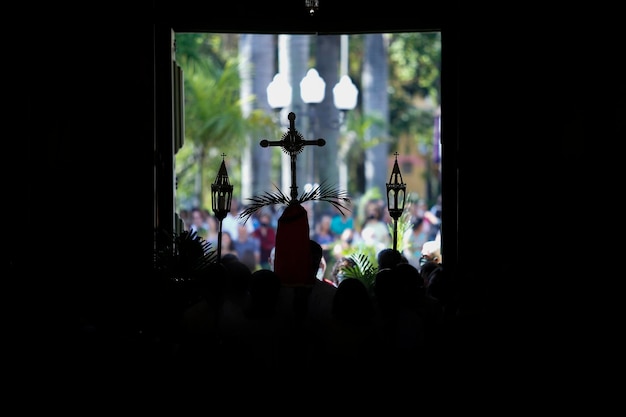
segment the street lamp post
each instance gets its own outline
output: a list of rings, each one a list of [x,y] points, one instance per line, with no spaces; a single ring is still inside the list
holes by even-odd
[[[399,153],[395,152],[395,160],[389,183],[386,184],[387,198],[387,203],[389,215],[394,219],[393,240],[393,249],[397,251],[397,224],[398,218],[403,214],[406,197],[406,185],[403,181],[400,171],[397,159]]]
[[[358,95],[358,90],[348,75],[343,75],[333,89],[333,95],[335,107],[340,110],[340,125],[344,124],[346,112],[352,110],[356,107]]]
[[[224,159],[225,154],[222,154],[223,159],[217,176],[214,182],[211,186],[212,196],[212,208],[215,216],[219,222],[219,226],[217,244],[217,263],[221,262],[222,227],[222,223],[228,212],[230,212],[233,193],[233,185],[230,184]]]
[[[269,83],[266,89],[268,103],[275,111],[279,111],[291,104],[292,98],[292,88],[285,76],[280,73],[274,75],[272,82]]]
[[[307,105],[307,114],[308,124],[311,134],[311,138],[314,139],[318,131],[317,127],[318,121],[316,110],[316,105],[320,103],[324,100],[325,94],[326,83],[319,75],[316,69],[312,68],[307,71],[306,76],[300,82],[300,93],[302,100]],[[314,152],[308,152],[306,161],[307,183],[309,188],[313,187],[314,179],[312,172],[315,165]]]

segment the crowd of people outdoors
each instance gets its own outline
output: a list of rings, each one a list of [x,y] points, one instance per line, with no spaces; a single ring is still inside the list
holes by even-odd
[[[350,211],[329,210],[316,212],[312,202],[304,203],[309,215],[310,237],[322,246],[324,267],[320,271],[320,279],[324,279],[337,286],[339,281],[333,271],[335,265],[356,251],[365,251],[372,255],[373,261],[376,253],[383,249],[391,247],[393,236],[390,228],[394,221],[389,215],[385,202],[377,197],[363,202],[361,213]],[[240,199],[233,198],[230,211],[222,221],[222,238],[221,253],[235,255],[250,268],[252,272],[261,269],[271,269],[270,256],[275,244],[278,220],[282,212],[280,207],[268,206],[251,216],[247,221],[243,222],[239,216],[245,206]],[[441,261],[440,244],[441,200],[440,197],[430,208],[423,199],[416,199],[406,204],[408,230],[397,244],[408,263],[419,269],[425,260],[434,258]],[[179,214],[184,224],[185,230],[194,231],[200,237],[209,243],[213,249],[217,246],[219,223],[210,210],[197,207],[182,209]]]

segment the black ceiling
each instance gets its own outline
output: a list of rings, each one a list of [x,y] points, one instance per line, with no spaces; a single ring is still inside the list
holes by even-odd
[[[320,8],[312,17],[305,6],[305,0],[290,0],[254,1],[248,0],[225,2],[218,5],[214,2],[197,2],[189,0],[180,0],[167,5],[158,1],[155,6],[157,22],[169,24],[176,32],[230,32],[253,33],[301,33],[324,34],[382,32],[426,31],[439,30],[444,26],[444,14],[448,20],[452,15],[454,1],[450,0],[420,3],[395,0],[371,1],[341,0],[319,0]]]

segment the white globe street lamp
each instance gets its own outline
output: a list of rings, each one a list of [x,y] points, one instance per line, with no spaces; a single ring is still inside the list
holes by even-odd
[[[284,75],[278,72],[273,78],[272,82],[268,85],[266,90],[268,103],[273,109],[278,110],[290,106],[292,99],[292,88]]]
[[[318,70],[312,68],[307,71],[306,76],[301,80],[300,85],[301,99],[307,104],[316,104],[322,102],[325,96],[325,89],[326,83],[319,75]]]
[[[344,111],[348,110],[352,110],[356,107],[358,95],[358,91],[356,87],[348,75],[343,75],[338,83],[334,86],[333,91],[334,103],[337,108]]]
[[[348,75],[342,75],[340,80],[333,88],[333,99],[335,107],[340,110],[343,119],[346,112],[355,108],[357,104],[358,94],[358,89],[353,83]],[[280,110],[290,105],[292,101],[292,88],[284,75],[278,72],[273,78],[267,88],[267,97],[268,103],[274,110]],[[306,75],[300,82],[301,97],[304,103],[309,104],[316,104],[322,102],[325,96],[325,82],[316,69],[312,68],[307,71]]]

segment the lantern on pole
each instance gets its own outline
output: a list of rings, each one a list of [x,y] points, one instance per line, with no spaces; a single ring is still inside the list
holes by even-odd
[[[231,209],[231,205],[233,193],[233,185],[229,183],[229,179],[224,159],[226,155],[222,154],[223,159],[217,176],[214,182],[211,186],[212,198],[212,209],[219,222],[219,227],[217,243],[217,263],[221,262],[222,224],[223,220]]]
[[[406,197],[406,185],[403,181],[397,160],[398,154],[396,151],[395,156],[395,160],[389,183],[386,184],[387,198],[387,204],[389,215],[394,219],[393,238],[393,249],[397,251],[397,224],[398,218],[403,214]]]

